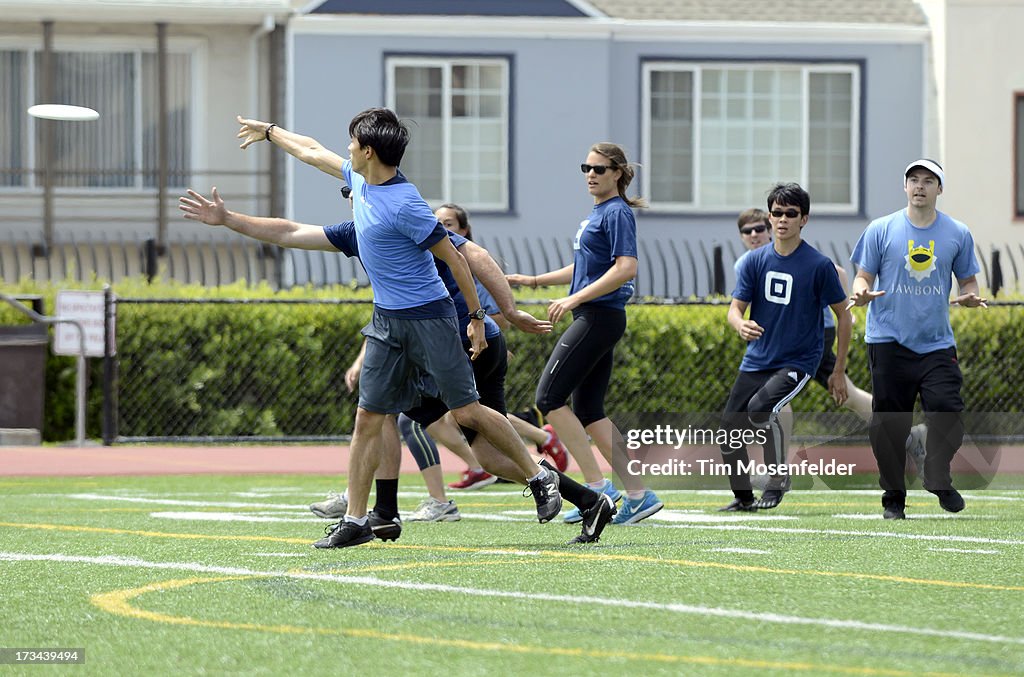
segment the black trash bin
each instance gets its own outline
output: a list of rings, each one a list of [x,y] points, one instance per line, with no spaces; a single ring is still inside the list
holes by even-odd
[[[45,370],[49,338],[47,325],[42,322],[23,325],[0,326],[0,428],[30,428],[42,432],[44,416]],[[41,297],[16,297],[22,301],[29,301],[36,312],[43,315]]]

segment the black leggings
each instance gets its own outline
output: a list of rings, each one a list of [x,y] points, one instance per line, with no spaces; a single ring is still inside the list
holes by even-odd
[[[544,415],[565,405],[571,394],[573,410],[584,427],[605,418],[604,400],[612,371],[614,347],[624,334],[626,326],[626,310],[593,306],[582,306],[573,311],[574,321],[560,338],[545,367],[536,391],[536,405]]]

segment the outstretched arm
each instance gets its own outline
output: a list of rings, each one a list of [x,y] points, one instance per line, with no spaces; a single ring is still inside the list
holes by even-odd
[[[847,309],[857,306],[863,306],[886,293],[884,290],[878,291],[872,291],[875,279],[875,275],[867,272],[859,268],[857,274],[853,282],[852,289],[852,294],[846,306]]]
[[[571,283],[575,264],[570,264],[560,269],[533,276],[518,274],[510,274],[505,277],[511,286],[528,286],[534,288],[541,286],[557,285]]]
[[[444,237],[429,249],[433,255],[448,265],[456,282],[466,301],[469,312],[473,312],[481,307],[470,269],[464,257],[454,246],[448,237]],[[467,335],[472,344],[470,351],[472,361],[477,358],[487,346],[483,321],[474,319],[469,322]]]
[[[179,197],[179,207],[185,219],[201,222],[211,226],[225,226],[243,235],[265,242],[285,247],[311,250],[338,251],[327,237],[322,227],[308,224],[303,224],[280,218],[256,217],[228,210],[216,187],[212,191],[212,199],[208,199],[192,189],[187,190],[189,197]]]
[[[960,295],[950,302],[951,305],[959,305],[965,307],[980,307],[987,308],[987,299],[980,296],[980,287],[975,275],[968,278],[958,279]]]
[[[315,139],[292,132],[272,123],[251,119],[245,119],[238,115],[237,120],[242,125],[237,137],[243,140],[240,147],[244,149],[256,142],[266,140],[281,148],[301,161],[337,178],[344,178],[341,171],[343,157],[324,147]]]
[[[524,311],[517,309],[512,291],[501,269],[485,249],[468,240],[459,249],[469,265],[471,272],[483,285],[495,300],[504,318],[510,323],[526,333],[542,334],[552,331],[552,326],[550,322],[538,319]]]

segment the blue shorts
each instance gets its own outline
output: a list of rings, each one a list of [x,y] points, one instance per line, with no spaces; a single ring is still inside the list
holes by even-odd
[[[407,319],[384,315],[375,309],[370,322],[361,332],[367,339],[366,352],[360,376],[359,406],[375,413],[396,414],[419,405],[422,392],[436,391],[440,399],[452,410],[479,400],[470,361],[463,348],[456,318]]]

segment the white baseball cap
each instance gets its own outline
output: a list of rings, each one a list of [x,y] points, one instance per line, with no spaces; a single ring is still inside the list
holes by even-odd
[[[944,187],[945,182],[943,168],[936,162],[929,159],[919,159],[909,164],[904,173],[905,178],[916,168],[922,168],[932,173],[938,178],[940,186]]]

